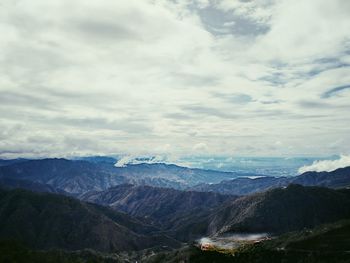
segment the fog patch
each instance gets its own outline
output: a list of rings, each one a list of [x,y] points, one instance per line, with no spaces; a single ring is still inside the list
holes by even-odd
[[[216,237],[203,237],[197,241],[200,247],[203,249],[217,248],[222,249],[234,249],[244,244],[262,242],[260,241],[266,240],[270,238],[270,235],[267,233],[236,233],[234,234],[228,234]]]

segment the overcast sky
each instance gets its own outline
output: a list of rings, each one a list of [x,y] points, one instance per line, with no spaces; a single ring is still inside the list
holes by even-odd
[[[166,154],[173,155],[204,154],[240,156],[285,156],[350,154],[350,0],[261,0],[253,1],[221,0],[165,1],[157,0],[0,0],[0,157],[85,155],[90,154]]]

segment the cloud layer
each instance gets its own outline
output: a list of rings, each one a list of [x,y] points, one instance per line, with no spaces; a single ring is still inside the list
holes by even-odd
[[[61,156],[95,154],[164,154],[181,155],[192,154],[241,155],[327,155],[340,152],[349,153],[350,89],[350,41],[348,31],[350,27],[350,3],[340,0],[281,1],[267,0],[250,1],[222,0],[165,1],[161,0],[129,1],[96,0],[86,1],[51,0],[3,0],[0,9],[0,29],[2,33],[0,48],[0,157],[33,156]]]
[[[125,167],[128,165],[133,164],[131,165],[140,164],[144,164],[144,163],[148,164],[161,163],[165,163],[169,161],[167,157],[165,156],[158,156],[160,155],[154,156],[143,156],[145,157],[139,156],[132,156],[128,155],[122,157],[115,163],[115,167]],[[175,161],[177,160],[173,160],[173,162]]]
[[[310,165],[301,167],[299,170],[299,173],[302,173],[310,171],[322,172],[323,171],[329,171],[327,172],[333,171],[339,168],[342,168],[350,166],[350,155],[341,155],[338,159],[334,160],[327,160],[315,161]]]

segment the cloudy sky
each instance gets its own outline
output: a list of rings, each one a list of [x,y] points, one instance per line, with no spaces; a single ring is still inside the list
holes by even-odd
[[[264,0],[250,1],[228,0],[126,0],[0,0],[0,157],[33,156],[54,156],[121,153],[128,154],[169,154],[178,155],[201,154],[248,156],[284,156],[350,154],[350,0]]]

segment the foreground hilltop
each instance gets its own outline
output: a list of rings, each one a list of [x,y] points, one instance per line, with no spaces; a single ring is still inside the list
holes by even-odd
[[[303,263],[319,263],[350,262],[350,220],[346,220],[320,226],[311,230],[307,230],[289,233],[274,239],[254,244],[246,245],[235,251],[227,251],[224,253],[215,249],[203,251],[195,245],[191,245],[171,252],[163,252],[148,258],[145,262],[150,263],[161,263],[165,262],[170,263],[184,262],[199,263],[211,263],[215,262],[226,263]]]
[[[283,189],[275,189],[261,193],[234,199],[212,193],[208,208],[202,207],[187,214],[181,212],[183,208],[181,200],[185,200],[189,203],[200,204],[202,193],[183,192],[170,189],[154,189],[150,187],[138,187],[125,185],[102,192],[101,200],[110,200],[112,209],[80,201],[74,198],[55,194],[37,193],[21,190],[0,190],[0,197],[0,251],[9,258],[21,258],[16,262],[24,262],[19,253],[27,254],[29,260],[49,259],[53,262],[79,262],[93,259],[93,262],[133,262],[137,260],[143,262],[179,262],[175,260],[190,262],[267,262],[257,260],[260,258],[266,260],[271,254],[275,259],[293,258],[296,250],[298,258],[306,254],[299,253],[300,247],[305,245],[310,250],[320,251],[324,245],[318,241],[326,242],[326,238],[321,239],[315,236],[303,243],[299,242],[310,237],[310,230],[291,237],[299,243],[291,243],[289,238],[274,242],[267,246],[254,246],[245,250],[239,249],[240,256],[232,258],[229,254],[222,254],[215,251],[204,252],[195,247],[190,246],[168,253],[158,252],[179,247],[181,243],[174,238],[185,240],[190,244],[195,237],[220,234],[267,232],[276,235],[290,231],[308,229],[350,218],[350,190],[338,190],[316,187],[305,187],[298,185],[291,185]],[[172,227],[160,229],[155,225],[150,225],[118,211],[113,205],[119,203],[136,208],[135,213],[142,213],[146,219],[159,213],[159,219],[166,209],[180,212],[172,215],[176,218]],[[175,194],[175,200],[181,201],[167,204],[160,200],[169,198],[167,191]],[[148,209],[137,209],[137,201],[155,203],[147,205]],[[342,254],[347,246],[346,239],[349,235],[341,236]],[[26,247],[22,246],[15,242],[8,242],[9,239],[21,241]],[[159,193],[162,197],[157,203],[154,199]],[[331,235],[336,241],[339,231]],[[289,252],[287,254],[283,252],[287,247]],[[126,190],[122,191],[123,186]]]
[[[178,246],[179,242],[163,235],[153,234],[157,229],[130,217],[125,214],[96,205],[85,203],[70,197],[60,195],[44,193],[35,193],[24,190],[0,190],[0,221],[1,225],[0,234],[0,239],[15,239],[32,248],[41,249],[59,248],[73,250],[88,248],[100,251],[109,252],[113,252],[131,250],[138,250],[163,244],[172,247]]]

